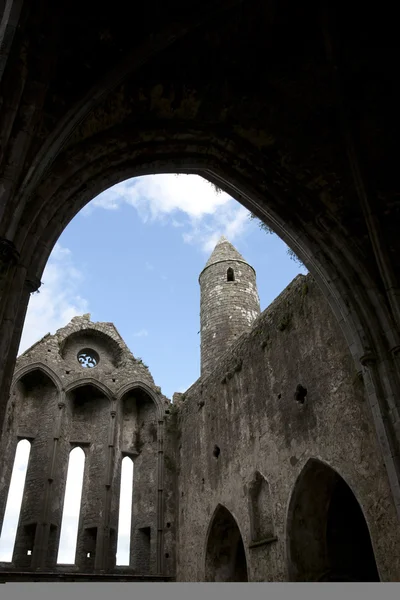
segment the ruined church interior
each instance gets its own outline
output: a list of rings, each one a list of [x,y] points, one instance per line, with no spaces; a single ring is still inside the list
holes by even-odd
[[[120,0],[107,7],[94,2],[8,0],[0,5],[0,527],[5,514],[15,458],[22,450],[29,457],[15,542],[10,560],[0,563],[0,581],[324,582],[399,582],[400,578],[400,348],[398,118],[399,92],[394,80],[400,52],[394,18],[380,7],[353,7],[313,1],[304,5],[288,0],[156,1],[137,5],[135,20]],[[198,276],[200,292],[200,377],[186,391],[167,398],[148,367],[128,347],[112,322],[92,322],[90,314],[79,315],[17,356],[29,299],[38,289],[52,249],[70,221],[97,195],[127,178],[159,173],[197,173],[236,199],[282,239],[304,264],[310,274],[297,276],[265,310],[261,312],[255,270],[226,237],[219,240]],[[74,560],[65,562],[60,555],[70,461],[80,465],[80,509]],[[121,472],[130,470],[130,527],[120,525]],[[117,548],[121,533],[129,540],[129,564],[118,565]]]

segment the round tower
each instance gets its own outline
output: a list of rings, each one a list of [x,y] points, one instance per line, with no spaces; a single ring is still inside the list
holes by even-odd
[[[226,238],[222,235],[199,277],[200,291],[201,295],[200,302],[201,365],[201,375],[207,375],[214,369],[216,362],[239,336],[250,329],[255,319],[260,313],[260,305],[256,282],[256,274],[254,270]]]

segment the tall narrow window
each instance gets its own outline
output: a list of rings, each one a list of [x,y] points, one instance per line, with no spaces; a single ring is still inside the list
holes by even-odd
[[[68,564],[74,564],[75,560],[77,541],[83,482],[84,469],[85,463],[85,454],[81,447],[76,447],[70,452],[65,493],[61,528],[60,541],[58,552],[57,563]]]
[[[4,518],[0,539],[0,562],[11,562],[14,548],[25,483],[31,445],[28,440],[21,440],[17,445],[12,474],[10,484]]]
[[[130,565],[130,560],[131,523],[132,505],[133,479],[133,472],[134,466],[131,457],[126,457],[122,460],[121,475],[120,500],[119,505],[118,537],[117,548],[117,565]]]
[[[227,281],[233,281],[235,280],[234,276],[234,272],[232,268],[228,268],[227,273]]]

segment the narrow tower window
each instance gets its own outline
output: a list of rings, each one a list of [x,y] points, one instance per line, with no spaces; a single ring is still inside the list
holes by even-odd
[[[21,508],[31,445],[29,441],[25,439],[20,441],[17,445],[14,462],[3,522],[0,539],[0,562],[11,562],[15,543],[17,530]]]
[[[117,565],[130,565],[131,522],[132,508],[133,476],[134,465],[132,459],[126,456],[122,461],[121,472],[121,483],[120,490],[119,513],[118,530],[117,553]]]
[[[227,271],[227,280],[228,282],[233,281],[235,280],[234,273],[233,269],[230,266]]]
[[[57,564],[75,564],[75,560],[81,502],[85,461],[85,454],[81,447],[76,447],[70,453],[68,467],[65,493],[61,529],[59,549],[58,550]]]

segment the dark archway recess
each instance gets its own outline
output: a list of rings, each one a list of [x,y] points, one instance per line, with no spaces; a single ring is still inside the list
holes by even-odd
[[[396,158],[400,126],[398,111],[400,98],[394,80],[400,54],[395,18],[387,11],[365,6],[362,12],[343,3],[246,0],[208,0],[186,3],[176,0],[138,3],[135,22],[128,17],[126,3],[115,0],[112,12],[107,3],[41,0],[40,6],[15,0],[0,15],[0,40],[3,52],[0,62],[0,141],[0,430],[3,422],[21,333],[30,294],[40,287],[44,267],[55,243],[72,218],[100,192],[125,179],[146,174],[176,172],[201,174],[233,196],[277,233],[309,268],[341,325],[357,369],[362,374],[395,503],[400,517],[400,360],[400,291],[399,182]],[[262,67],[253,57],[263,56]]]
[[[214,514],[208,536],[206,549],[205,572],[205,581],[210,582],[247,582],[248,580],[246,556],[242,537],[238,526],[235,520],[229,511],[224,506],[219,506]]]
[[[296,483],[289,507],[288,537],[289,561],[289,580],[294,581],[315,581],[376,582],[380,580],[367,524],[360,506],[354,494],[343,478],[328,466],[317,460],[310,460],[305,466]]]

